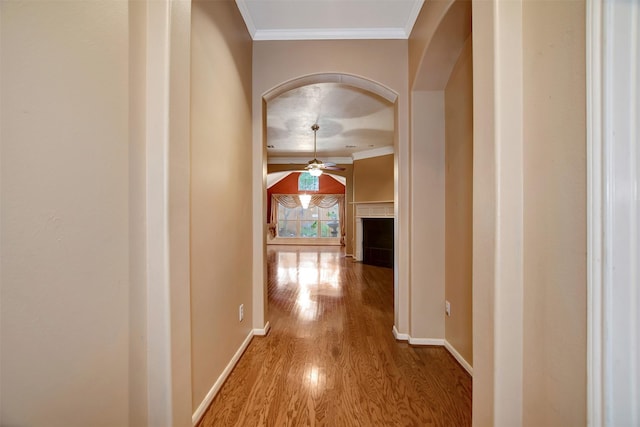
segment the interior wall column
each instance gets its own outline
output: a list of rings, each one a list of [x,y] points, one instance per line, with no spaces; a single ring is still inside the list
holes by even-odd
[[[190,50],[191,2],[173,0],[147,1],[146,66],[146,181],[147,325],[147,426],[191,426],[191,371],[189,253],[189,208]]]
[[[496,1],[477,0],[473,2],[474,132],[473,212],[473,322],[474,374],[473,425],[515,426],[522,425],[523,417],[523,161],[523,76],[522,43],[523,39],[522,0]]]
[[[412,91],[412,115],[411,161],[412,167],[411,206],[411,229],[413,238],[411,242],[411,321],[409,333],[411,338],[435,344],[442,343],[445,338],[445,320],[444,316],[445,296],[445,101],[444,90],[430,91]]]
[[[252,172],[253,211],[254,209],[253,222],[252,269],[253,283],[253,298],[252,302],[254,331],[268,331],[267,298],[267,291],[266,234],[267,226],[266,222],[267,208],[267,159],[266,144],[263,139],[266,134],[266,102],[263,97],[254,98],[252,109],[254,111],[253,118]]]
[[[394,226],[394,282],[394,330],[404,335],[409,333],[410,327],[410,303],[411,297],[410,250],[411,239],[410,220],[410,183],[411,169],[408,124],[408,97],[400,97],[396,102],[395,120],[396,136],[394,142],[394,215],[395,219]],[[405,87],[403,93],[408,93],[408,87]]]

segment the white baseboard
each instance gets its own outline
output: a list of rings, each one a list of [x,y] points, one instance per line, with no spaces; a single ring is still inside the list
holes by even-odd
[[[268,320],[267,322],[264,327],[265,328],[259,329],[257,329],[257,328],[253,330],[253,334],[257,336],[266,336],[268,333],[270,329],[270,324]]]
[[[414,345],[432,345],[445,347],[450,354],[455,358],[470,375],[473,376],[473,368],[446,339],[434,338],[414,338],[407,334],[399,333],[394,324],[392,331],[396,340],[403,341],[408,341],[409,344]]]
[[[395,325],[394,324],[392,331],[394,336],[396,340],[404,341],[408,341],[410,337],[408,336],[410,335],[406,334],[399,333]]]
[[[417,338],[409,337],[408,342],[413,345],[421,345],[444,346],[445,344],[445,340],[443,339],[427,338]]]
[[[218,392],[233,369],[248,346],[254,334],[254,330],[251,330],[224,370],[205,397],[192,416],[192,425],[195,427],[202,417]],[[268,322],[264,329],[268,331]]]
[[[444,341],[444,345],[445,347],[449,352],[463,367],[472,377],[473,375],[473,369],[472,367],[449,342],[445,339]]]

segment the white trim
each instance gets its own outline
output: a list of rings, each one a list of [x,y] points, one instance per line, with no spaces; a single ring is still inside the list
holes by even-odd
[[[294,171],[278,171],[280,172],[276,172],[268,173],[266,179],[266,188],[268,189],[270,188],[287,177],[292,173],[294,173]]]
[[[396,340],[403,341],[408,341],[410,337],[409,336],[408,334],[400,333],[399,332],[394,324],[392,331],[394,336]]]
[[[364,151],[356,152],[352,153],[353,160],[360,160],[370,158],[378,157],[386,155],[392,155],[395,151],[393,145],[389,146],[385,146]]]
[[[640,118],[640,45],[637,40],[640,29],[640,6],[638,2],[602,1],[602,32],[601,118],[602,204],[602,234],[602,295],[602,373],[603,418],[605,426],[640,425],[640,409],[637,404],[640,397],[640,337],[639,320],[640,296],[638,285],[640,272],[637,262],[640,250],[640,201],[637,196],[640,183],[640,153],[638,149],[638,122]]]
[[[472,377],[473,375],[473,369],[471,365],[464,359],[451,343],[449,343],[445,338],[444,342],[444,346],[449,352],[463,367]]]
[[[640,113],[640,90],[638,86],[640,57],[640,47],[637,40],[640,29],[640,7],[637,2],[621,2],[594,0],[588,4],[586,32],[587,40],[587,246],[587,424],[593,427],[627,425],[639,425],[640,417],[637,402],[640,395],[640,367],[638,363],[640,340],[639,317],[640,297],[637,286],[639,272],[637,262],[640,247],[638,186],[640,182],[640,155],[638,151],[638,121]]]
[[[309,156],[305,157],[273,157],[269,156],[267,160],[267,164],[284,164],[301,165],[305,165],[309,162],[310,158]],[[325,162],[333,163],[338,164],[352,164],[354,160],[350,157],[330,157],[322,159]]]
[[[374,93],[378,95],[391,103],[395,103],[398,99],[398,94],[393,90],[374,81],[366,79],[357,75],[341,73],[324,73],[315,73],[292,79],[285,82],[263,94],[263,100],[267,103],[288,91],[301,87],[319,83],[335,83],[350,86]]]
[[[324,175],[326,175],[332,178],[341,184],[346,187],[346,177],[338,175],[337,175],[333,173],[324,172]]]
[[[443,339],[431,338],[414,338],[410,336],[409,335],[408,343],[412,345],[421,346],[444,346],[445,344],[445,340]]]
[[[390,204],[394,203],[394,200],[381,200],[379,201],[369,201],[353,202],[349,202],[349,204],[356,205],[365,205],[370,204],[368,205],[375,204]]]
[[[602,283],[602,197],[603,192],[602,175],[602,85],[602,2],[592,0],[587,6],[586,44],[587,116],[587,314],[587,425],[591,427],[600,427],[604,425],[603,384],[602,378],[603,368],[602,311],[603,296]]]
[[[169,197],[170,176],[169,171],[170,127],[171,123],[170,106],[170,90],[171,0],[147,2],[146,7],[146,106],[146,228],[146,252],[147,334],[146,371],[147,387],[147,420],[149,425],[172,425],[175,409],[173,405],[172,368],[172,338],[171,285],[169,265],[170,258]]]
[[[374,203],[368,202],[362,203],[358,202],[354,202],[355,233],[354,237],[355,245],[354,261],[363,261],[363,218],[395,218],[394,206],[394,202],[380,202]],[[395,225],[394,227],[394,234],[395,232]]]
[[[255,336],[266,336],[270,330],[270,323],[268,320],[267,322],[264,327],[265,328],[257,328],[253,330],[254,337]]]
[[[281,237],[276,237],[272,238],[268,238],[267,245],[294,246],[341,246],[340,238],[336,237],[331,237],[327,238],[321,237],[317,238]]]
[[[407,39],[409,35],[403,28],[395,28],[353,28],[331,29],[285,29],[265,30],[261,29],[257,30],[253,34],[253,40],[257,41],[276,40],[331,40],[354,39]]]
[[[356,219],[360,218],[394,218],[395,214],[394,209],[394,204],[392,200],[387,202],[353,202],[355,209],[354,215]]]
[[[410,345],[423,346],[440,346],[445,348],[472,377],[473,375],[473,368],[460,354],[451,343],[449,343],[446,339],[436,338],[414,338],[407,334],[400,334],[394,324],[392,331],[396,340],[401,341],[407,341]]]
[[[254,334],[254,330],[251,330],[239,348],[223,371],[192,416],[192,425],[195,427],[202,417],[219,391],[248,346]],[[268,329],[268,322],[265,328]]]
[[[249,10],[245,0],[236,0],[236,4],[242,16],[248,31],[253,40],[256,33],[256,28]]]
[[[415,1],[412,9],[407,20],[404,31],[409,39],[413,28],[421,10],[424,4],[424,0]]]

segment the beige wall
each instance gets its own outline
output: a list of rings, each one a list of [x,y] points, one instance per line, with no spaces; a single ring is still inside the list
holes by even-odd
[[[198,407],[252,329],[252,308],[251,259],[252,232],[251,153],[251,41],[234,1],[195,1],[192,6],[191,113],[191,292],[193,407]],[[244,322],[238,322],[238,306],[244,304]]]
[[[524,57],[524,341],[524,426],[586,425],[586,186],[585,57],[585,3],[581,1],[546,2],[542,1],[528,1],[524,3],[523,26],[523,51],[532,53]]]
[[[471,33],[471,0],[432,0],[424,4],[412,30],[409,42],[409,62],[410,82],[412,90],[427,91],[436,91],[444,89],[464,43]]]
[[[1,153],[2,235],[1,264],[1,386],[2,402],[0,424],[39,426],[127,426],[129,412],[129,237],[128,18],[127,2],[46,2],[14,1],[1,3]]]
[[[353,165],[354,199],[355,202],[368,202],[393,201],[394,191],[394,154],[363,159],[355,160]]]
[[[474,215],[473,230],[474,426],[501,425],[586,425],[586,240],[585,195],[586,189],[585,150],[585,4],[581,1],[561,2],[523,1],[517,2],[474,2]]]
[[[445,127],[444,91],[413,91],[412,96],[412,142],[411,157],[412,171],[411,206],[412,210],[411,235],[411,275],[412,279],[411,300],[411,326],[410,335],[415,338],[443,340],[445,336],[444,303],[445,299]]]
[[[473,112],[474,122],[473,199],[473,269],[472,273],[473,287],[473,345],[474,355],[473,399],[472,406],[474,427],[495,426],[495,382],[496,366],[494,361],[495,335],[494,325],[496,316],[495,311],[496,249],[496,187],[495,122],[496,116],[495,79],[494,16],[495,2],[473,2]]]
[[[284,83],[300,77],[323,73],[342,73],[362,77],[384,86],[397,94],[396,111],[396,129],[395,148],[396,152],[394,170],[396,185],[394,196],[398,218],[397,242],[396,246],[398,265],[395,271],[396,293],[395,325],[402,332],[407,333],[409,326],[408,316],[409,294],[409,213],[408,176],[409,172],[408,139],[409,122],[408,109],[408,73],[407,40],[321,40],[317,41],[254,41],[253,52],[253,62],[254,154],[256,158],[262,155],[264,148],[263,140],[264,130],[262,109],[264,96]],[[261,285],[265,277],[254,277],[256,293],[263,292]],[[256,176],[254,180],[254,191],[258,188],[264,188],[263,176]],[[261,261],[256,259],[255,271],[259,272],[262,265]],[[260,198],[254,193],[254,202],[265,202],[265,197]],[[256,240],[256,247],[261,246]]]
[[[451,74],[445,90],[445,134],[446,142],[445,157],[446,181],[445,190],[445,207],[446,211],[445,228],[445,252],[446,256],[445,289],[445,298],[451,305],[451,315],[445,318],[445,338],[460,354],[471,365],[473,357],[472,344],[472,213],[473,129],[473,105],[471,101],[473,93],[473,82],[471,38],[468,38]]]
[[[427,343],[438,343],[447,338],[454,347],[462,345],[462,356],[471,364],[471,319],[470,302],[461,297],[462,293],[458,286],[448,287],[449,296],[456,300],[451,306],[455,319],[448,318],[449,334],[445,337],[445,265],[450,266],[458,261],[457,255],[445,254],[445,204],[463,196],[458,190],[459,184],[469,179],[470,169],[465,169],[459,180],[449,167],[446,173],[447,185],[445,189],[445,146],[450,159],[452,154],[453,146],[449,147],[449,142],[469,143],[468,136],[469,128],[458,129],[468,112],[471,107],[471,93],[467,93],[463,101],[461,92],[465,91],[463,74],[458,71],[452,71],[471,31],[471,3],[466,1],[443,0],[425,3],[409,40],[410,71],[412,84],[411,193],[411,275],[412,279],[411,298],[411,337]],[[451,76],[455,83],[449,89],[446,119],[447,140],[445,145],[445,88]],[[449,250],[459,243],[458,249],[464,248],[470,241],[453,242],[453,236],[449,235]],[[469,167],[456,159],[452,167]],[[447,218],[450,224],[454,216],[450,208]],[[456,190],[459,194],[444,194]],[[462,259],[462,263],[469,264],[469,260]]]
[[[419,89],[415,87],[416,79],[420,73],[420,69],[424,67],[425,52],[438,30],[440,23],[451,5],[456,0],[431,0],[423,4],[410,35],[408,46],[408,53],[410,81],[411,88],[414,90]],[[426,88],[418,88],[423,91]]]
[[[129,417],[130,425],[144,425],[148,422],[147,377],[148,362],[146,357],[147,349],[147,290],[144,285],[147,279],[146,262],[146,173],[144,165],[146,161],[146,34],[147,23],[146,2],[130,2],[129,13],[129,62],[129,81],[130,85],[129,110],[129,228],[130,237],[129,250],[130,261],[129,276],[129,370],[136,373],[129,378],[129,392],[130,396]]]

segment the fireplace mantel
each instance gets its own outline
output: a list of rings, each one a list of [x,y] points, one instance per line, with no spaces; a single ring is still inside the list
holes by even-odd
[[[362,218],[394,218],[394,204],[391,200],[390,202],[385,201],[383,202],[354,202],[356,226],[355,235],[355,251],[354,260],[359,261],[363,261],[363,229]]]

